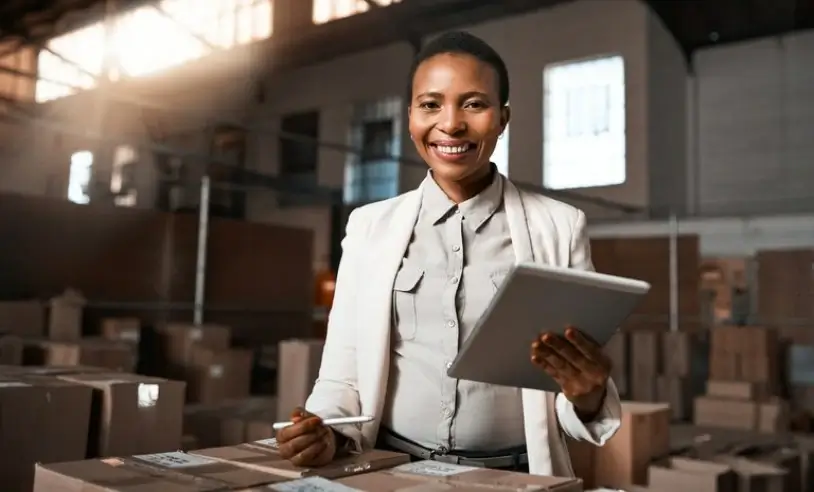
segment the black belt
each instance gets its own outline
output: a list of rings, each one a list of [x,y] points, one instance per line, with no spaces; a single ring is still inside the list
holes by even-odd
[[[379,437],[381,444],[396,451],[402,452],[423,460],[431,460],[445,463],[482,468],[499,469],[517,469],[528,464],[528,455],[525,446],[499,452],[492,455],[485,455],[485,453],[471,453],[442,450],[431,450],[398,435],[386,429],[381,429]]]

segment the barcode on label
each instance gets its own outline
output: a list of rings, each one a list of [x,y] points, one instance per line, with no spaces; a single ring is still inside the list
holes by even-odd
[[[444,477],[456,475],[467,472],[478,470],[478,468],[452,464],[443,463],[435,461],[427,460],[400,465],[394,468],[394,472],[436,477]]]
[[[279,492],[363,492],[358,489],[353,488],[337,483],[333,482],[321,477],[309,477],[304,479],[281,483],[269,486],[269,489]]]
[[[211,459],[179,452],[164,453],[140,455],[134,456],[134,458],[166,468],[181,468],[202,466],[217,463],[217,461]]]

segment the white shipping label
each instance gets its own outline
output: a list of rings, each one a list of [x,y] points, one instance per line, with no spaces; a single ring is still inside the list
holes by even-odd
[[[215,378],[219,378],[223,377],[224,371],[224,369],[222,365],[214,365],[209,367],[209,373],[210,377]]]
[[[159,384],[152,384],[140,383],[138,386],[138,408],[150,408],[156,406],[159,396]]]
[[[321,477],[308,477],[308,478],[271,485],[267,488],[279,492],[363,492],[358,489],[352,488],[339,483],[333,482]]]
[[[140,332],[137,330],[129,330],[120,332],[120,338],[122,341],[133,342],[139,342],[140,338]]]
[[[166,468],[182,468],[203,466],[218,463],[216,460],[188,454],[181,452],[170,452],[164,453],[138,455],[133,457],[137,459]]]
[[[480,468],[445,463],[429,460],[421,461],[404,464],[396,467],[391,470],[394,472],[433,477],[445,477],[452,476],[472,471],[478,470]]]

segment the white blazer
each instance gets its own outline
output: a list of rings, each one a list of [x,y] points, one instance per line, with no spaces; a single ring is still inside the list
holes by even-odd
[[[308,410],[324,418],[365,415],[375,416],[376,420],[357,428],[348,427],[346,433],[360,450],[375,446],[384,404],[389,370],[392,290],[396,274],[405,253],[418,217],[423,184],[419,188],[388,200],[368,205],[355,210],[349,217],[335,294],[319,376],[305,406]],[[584,212],[541,195],[520,191],[506,178],[504,189],[504,204],[517,263],[529,262],[581,269],[593,269]],[[574,475],[563,434],[601,446],[615,434],[620,425],[621,407],[616,386],[610,380],[602,412],[594,422],[585,424],[580,421],[572,405],[563,395],[533,390],[522,390],[525,430],[531,474],[565,476]]]

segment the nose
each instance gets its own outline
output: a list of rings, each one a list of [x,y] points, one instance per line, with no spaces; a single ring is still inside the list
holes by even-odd
[[[438,125],[439,129],[447,134],[452,135],[462,132],[466,130],[466,122],[458,108],[453,106],[448,106],[442,111]]]

